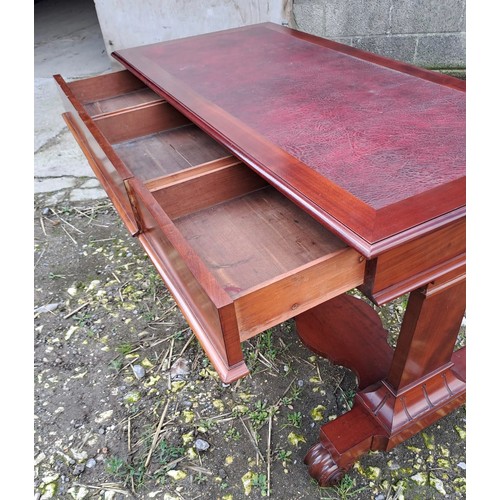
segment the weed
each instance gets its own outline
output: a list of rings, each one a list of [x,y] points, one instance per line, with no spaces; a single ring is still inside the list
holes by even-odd
[[[247,348],[245,348],[245,358],[250,371],[253,371],[259,358],[259,353],[270,362],[275,361],[278,355],[278,351],[273,343],[273,330],[270,329],[265,331],[258,336],[253,344],[250,341]]]
[[[252,486],[258,487],[260,489],[261,495],[262,496],[267,496],[267,478],[265,474],[259,473],[261,474],[257,474],[253,475],[252,480]]]
[[[267,421],[269,417],[269,408],[267,407],[267,403],[259,400],[254,404],[255,409],[249,413],[249,417],[253,427],[256,430],[260,429]]]
[[[292,412],[294,413],[289,413],[287,416],[287,420],[288,424],[294,427],[299,428],[301,427],[302,421],[303,416],[301,412]]]
[[[92,314],[88,313],[81,313],[75,317],[75,318],[79,327],[87,326],[91,324]]]
[[[277,452],[277,458],[283,465],[284,467],[287,463],[291,462],[292,452],[288,450],[287,450],[282,449]]]
[[[359,493],[368,488],[366,487],[355,489],[356,484],[354,480],[349,476],[345,474],[337,485],[332,487],[332,494],[335,496],[320,496],[321,500],[342,500],[355,499],[359,498]]]
[[[341,396],[343,399],[346,406],[349,411],[352,407],[354,402],[354,398],[356,394],[356,392],[354,389],[350,389],[346,391],[341,390]]]
[[[200,472],[193,478],[193,481],[197,483],[198,484],[202,484],[206,482],[208,478],[206,478],[208,477]]]
[[[144,482],[145,477],[146,473],[146,468],[143,462],[137,465],[133,463],[128,466],[128,472],[127,483],[129,482],[133,484],[135,488],[139,488]]]
[[[241,434],[236,428],[232,427],[230,428],[229,428],[225,435],[226,436],[226,440],[233,439],[231,440],[237,441],[241,438]]]
[[[118,373],[122,368],[123,366],[123,360],[120,358],[116,358],[112,360],[111,360],[109,364],[109,367],[111,371],[114,371]]]
[[[282,400],[283,404],[287,406],[292,404],[295,401],[299,399],[302,392],[302,389],[296,385],[294,385],[290,390],[288,395],[283,397]]]
[[[155,451],[155,456],[161,464],[167,464],[176,459],[180,457],[185,453],[185,449],[182,447],[178,447],[168,444],[166,441],[162,440]]]
[[[216,419],[210,418],[205,418],[207,419],[202,419],[196,422],[196,427],[199,429],[203,429],[206,431],[213,429],[217,426],[218,423]]]
[[[134,347],[131,343],[127,342],[124,343],[119,345],[116,347],[117,351],[124,355],[126,355],[130,353],[134,348]]]
[[[108,473],[118,477],[123,476],[123,478],[126,476],[127,466],[124,460],[118,457],[112,456],[106,460],[105,465],[106,470]]]
[[[276,359],[278,352],[276,348],[274,347],[272,335],[273,335],[273,330],[269,329],[264,332],[259,336],[258,343],[258,347],[265,357],[273,362]]]

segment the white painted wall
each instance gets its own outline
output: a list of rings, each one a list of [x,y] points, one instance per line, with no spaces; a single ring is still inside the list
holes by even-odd
[[[268,21],[280,24],[291,24],[292,0],[124,0],[94,0],[101,30],[108,54],[115,50],[173,39]]]

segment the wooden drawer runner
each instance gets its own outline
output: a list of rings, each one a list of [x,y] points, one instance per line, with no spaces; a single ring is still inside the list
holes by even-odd
[[[67,84],[59,75],[55,77],[66,103],[65,119],[127,226],[138,238],[171,292],[184,315],[223,381],[230,382],[248,373],[240,343],[267,329],[361,284],[364,278],[365,262],[362,257],[303,211],[191,122],[126,71],[116,73]]]

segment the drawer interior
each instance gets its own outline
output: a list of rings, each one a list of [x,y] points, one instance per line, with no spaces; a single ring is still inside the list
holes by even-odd
[[[169,183],[165,186],[152,189],[153,196],[224,290],[234,299],[248,291],[280,276],[302,267],[346,247],[344,243],[243,164],[238,163],[226,166],[217,167],[202,174],[175,182]]]
[[[114,144],[114,148],[123,161],[137,177],[144,181],[150,180],[224,157],[230,154],[221,146],[193,124],[183,125],[183,126],[168,128],[143,136]]]
[[[156,101],[163,100],[140,80],[127,71],[120,71],[91,78],[79,80],[69,83],[69,86],[74,96],[83,106],[90,117],[94,118],[100,115],[114,112],[146,103]]]
[[[229,156],[228,151],[205,133],[128,71],[122,71],[89,79],[73,82],[68,86],[119,157],[132,173],[144,182],[202,164]]]

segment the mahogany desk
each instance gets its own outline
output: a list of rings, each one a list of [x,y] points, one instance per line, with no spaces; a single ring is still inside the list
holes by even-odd
[[[322,486],[337,482],[363,452],[389,449],[465,402],[465,349],[454,350],[465,307],[465,82],[268,23],[118,51],[112,55],[127,69],[111,74],[68,83],[56,75],[66,107],[64,118],[128,229],[137,237],[155,265],[223,381],[231,382],[247,374],[241,342],[287,319],[295,318],[299,337],[311,350],[355,371],[360,386],[352,410],[321,428],[319,441],[306,456],[309,472]],[[368,304],[344,293],[356,287],[374,303],[381,305],[404,294],[411,293],[395,350],[391,349],[378,316]]]

